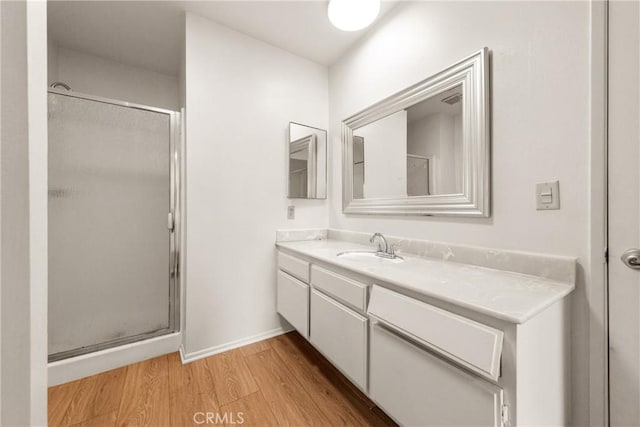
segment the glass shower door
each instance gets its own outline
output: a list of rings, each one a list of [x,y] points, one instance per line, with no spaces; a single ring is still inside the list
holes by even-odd
[[[175,247],[172,232],[168,226],[168,213],[174,212],[175,196],[172,190],[174,171],[172,138],[176,112],[132,107],[127,103],[49,92],[49,360],[53,361],[175,331]]]

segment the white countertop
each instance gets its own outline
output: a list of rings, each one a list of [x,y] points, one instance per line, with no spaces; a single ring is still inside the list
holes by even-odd
[[[383,259],[338,257],[339,252],[355,250],[372,250],[374,247],[338,240],[312,240],[300,241],[277,242],[276,247],[327,263],[415,292],[513,323],[523,323],[570,293],[576,286],[572,283],[566,283],[533,276],[458,263],[419,257],[408,254],[399,254],[406,260],[401,263],[392,263]]]

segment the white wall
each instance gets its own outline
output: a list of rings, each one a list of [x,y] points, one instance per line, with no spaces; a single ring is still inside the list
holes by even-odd
[[[54,40],[48,35],[47,42],[47,78],[48,84],[58,81],[58,46]]]
[[[324,227],[328,225],[326,200],[287,200],[288,122],[292,121],[326,129],[328,124],[328,72],[326,68],[197,16],[188,14],[186,21],[187,195],[187,235],[186,336],[184,344],[186,356],[212,351],[233,341],[272,331],[281,326],[275,310],[275,229],[280,228]],[[296,220],[286,220],[286,206],[296,204]]]
[[[180,105],[179,82],[177,77],[163,74],[150,70],[132,66],[104,58],[69,49],[58,45],[51,41],[49,45],[49,84],[55,81],[61,81],[72,87],[73,91],[145,105],[179,111]]]
[[[29,335],[29,257],[28,235],[29,231],[28,172],[27,73],[26,40],[26,3],[16,2],[1,2],[1,40],[2,68],[0,93],[2,97],[1,150],[1,227],[1,263],[2,305],[1,309],[2,387],[1,401],[2,407],[2,425],[17,425],[29,416],[30,371],[29,366],[30,352]]]
[[[1,236],[0,281],[2,298],[1,303],[1,369],[0,398],[1,414],[0,425],[46,425],[47,392],[46,347],[47,304],[46,279],[47,272],[46,253],[47,236],[46,225],[46,158],[47,154],[46,107],[46,2],[0,2],[1,79],[0,86],[1,176],[0,180],[1,216],[0,230]]]
[[[573,425],[586,425],[588,413],[588,380],[585,289],[588,283],[583,267],[588,263],[589,126],[589,2],[415,2],[398,5],[383,18],[382,22],[330,69],[330,148],[334,171],[330,185],[330,227],[451,242],[579,257],[579,282],[573,296],[572,336]],[[340,124],[341,120],[479,50],[485,45],[491,50],[492,93],[492,217],[487,219],[417,218],[343,215],[341,211]],[[559,179],[561,188],[561,211],[535,211],[535,183]]]
[[[407,192],[407,112],[403,110],[354,131],[354,136],[360,136],[364,138],[364,197],[383,197],[406,196]],[[383,170],[385,173],[376,173]]]

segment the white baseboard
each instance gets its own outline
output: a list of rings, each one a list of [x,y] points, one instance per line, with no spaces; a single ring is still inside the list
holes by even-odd
[[[283,328],[281,327],[258,334],[227,343],[186,354],[183,344],[180,347],[180,354],[183,365],[197,360],[234,349],[283,334],[293,331],[293,328]]]
[[[54,362],[48,364],[48,385],[53,386],[121,367],[155,357],[174,352],[179,350],[182,340],[181,333],[174,333],[134,343],[124,345]]]

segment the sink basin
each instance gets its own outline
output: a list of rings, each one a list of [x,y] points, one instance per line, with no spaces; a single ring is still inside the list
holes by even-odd
[[[397,256],[394,258],[388,258],[378,255],[376,251],[345,251],[337,254],[338,257],[353,259],[367,260],[376,260],[384,262],[395,263],[399,263],[404,262],[404,258]]]

